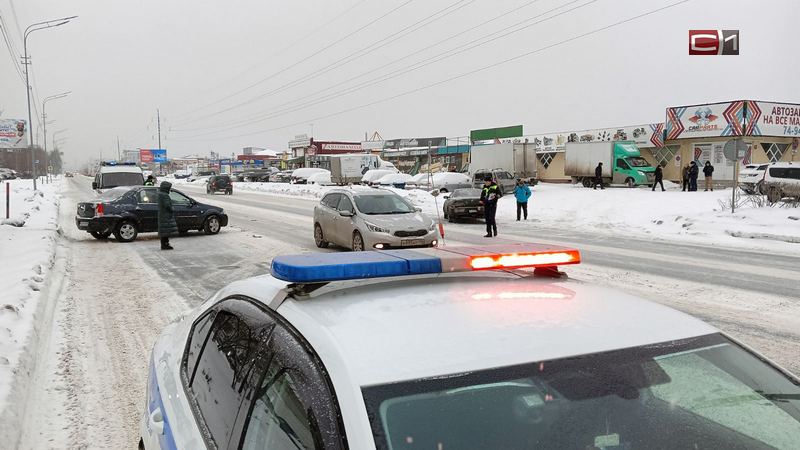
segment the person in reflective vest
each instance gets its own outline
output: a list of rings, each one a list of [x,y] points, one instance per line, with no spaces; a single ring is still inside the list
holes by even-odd
[[[500,191],[498,186],[491,177],[485,177],[484,187],[481,193],[480,202],[483,206],[487,233],[484,237],[490,237],[497,236],[497,227],[495,218],[497,209],[497,204],[498,200],[501,196]]]

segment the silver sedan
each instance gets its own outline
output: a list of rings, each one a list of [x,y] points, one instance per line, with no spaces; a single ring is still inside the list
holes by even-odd
[[[314,237],[317,247],[324,248],[332,244],[358,251],[378,249],[437,246],[439,237],[435,222],[423,214],[405,199],[390,190],[373,188],[354,188],[347,189],[334,189],[324,196],[314,210]]]

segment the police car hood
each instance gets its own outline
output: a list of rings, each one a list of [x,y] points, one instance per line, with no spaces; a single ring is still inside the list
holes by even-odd
[[[344,367],[361,386],[380,384],[460,373],[665,342],[715,333],[716,329],[681,312],[616,291],[571,281],[555,281],[539,278],[509,278],[509,274],[486,273],[371,283],[364,280],[308,300],[287,300],[278,310],[307,338],[323,359],[338,367]]]

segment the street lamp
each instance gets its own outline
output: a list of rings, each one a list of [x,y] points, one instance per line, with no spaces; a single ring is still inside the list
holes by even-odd
[[[36,174],[35,157],[33,145],[32,125],[31,102],[31,89],[29,79],[29,67],[30,63],[27,50],[27,39],[30,34],[36,31],[59,26],[66,24],[78,16],[72,16],[63,18],[35,23],[27,27],[24,33],[23,43],[24,51],[24,63],[26,66],[25,74],[26,78],[26,92],[29,121],[29,145],[31,160],[32,177],[34,190],[36,190]]]
[[[46,106],[47,102],[53,100],[63,98],[70,94],[71,90],[66,92],[49,96],[44,99],[42,103],[43,135],[44,147],[45,155],[46,167],[49,167],[49,155],[47,151],[46,124],[47,126],[46,113]]]

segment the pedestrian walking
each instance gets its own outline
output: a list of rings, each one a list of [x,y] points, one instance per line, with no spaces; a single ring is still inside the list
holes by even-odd
[[[154,175],[148,175],[148,176],[144,184],[144,186],[154,186],[155,184],[155,180],[153,176]]]
[[[682,179],[681,177],[682,183],[682,191],[687,191],[687,190],[689,186],[689,167],[690,166],[686,165],[682,167]]]
[[[161,246],[161,250],[172,250],[173,248],[169,243],[169,235],[179,232],[178,230],[174,214],[172,202],[170,197],[171,183],[163,181],[159,187],[158,198],[158,234],[160,238]]]
[[[524,213],[524,220],[527,220],[528,215],[528,211],[527,207],[529,198],[531,195],[531,191],[528,185],[520,179],[517,179],[515,188],[514,189],[514,194],[516,199],[517,205],[517,221],[520,221],[521,213]]]
[[[689,191],[697,191],[697,181],[699,174],[699,169],[695,161],[691,161],[689,171]]]
[[[705,191],[709,190],[713,191],[713,181],[712,177],[714,170],[714,168],[710,161],[706,161],[704,166],[703,171],[705,178]]]
[[[602,167],[603,163],[601,162],[600,161],[595,169],[595,177],[594,182],[593,189],[596,189],[598,185],[600,186],[601,190],[604,189],[602,177]]]
[[[663,183],[663,170],[660,164],[657,164],[655,170],[655,180],[652,187],[652,191],[655,191],[656,185],[659,184],[663,193],[665,190]]]
[[[487,233],[484,237],[488,237],[497,236],[497,227],[495,217],[496,217],[497,203],[501,195],[498,186],[491,177],[486,177],[484,181],[484,187],[481,193],[480,202],[483,206]]]

